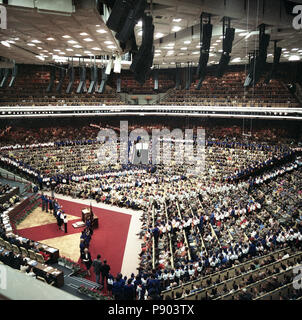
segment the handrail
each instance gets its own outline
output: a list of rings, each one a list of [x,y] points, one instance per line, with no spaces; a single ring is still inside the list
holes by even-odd
[[[152,264],[154,270],[155,268],[155,240],[153,236],[152,238],[152,257],[153,255]],[[153,204],[152,207],[152,222],[153,230],[155,225],[154,219],[155,221],[155,208]]]
[[[237,265],[225,269],[208,275],[204,277],[200,277],[193,281],[189,281],[188,283],[182,285],[189,285],[193,283],[194,282],[208,279],[214,277],[219,276],[225,273],[229,273],[235,269],[240,268],[243,266],[250,264],[251,264],[255,261],[262,259],[264,259],[273,255],[279,254],[285,251],[290,250],[290,247],[286,247],[275,251],[263,256],[257,257],[248,261],[246,261]],[[162,295],[163,294],[173,291],[173,289],[170,289],[162,291]]]
[[[174,256],[173,252],[172,241],[170,232],[168,232],[169,242],[171,257],[171,266],[173,270],[174,268]],[[167,217],[167,222],[169,219],[168,220],[167,208],[166,203],[164,204],[166,219]]]
[[[193,294],[196,295],[202,293],[204,293],[215,288],[216,287],[220,286],[225,285],[229,282],[234,281],[236,281],[253,274],[256,273],[261,272],[261,271],[271,267],[281,262],[280,260],[279,260],[264,266],[258,269],[252,270],[240,275],[221,282],[219,283],[203,289]],[[263,282],[275,276],[277,274],[274,274],[269,277],[260,280],[245,287],[245,288],[249,288],[258,283]],[[242,288],[241,288],[236,291],[235,292],[226,294],[227,295],[220,296],[214,299],[215,300],[223,300],[224,297],[241,292]],[[302,254],[302,252],[298,252],[298,253],[285,259],[286,260],[292,259]],[[278,273],[282,275],[283,272]],[[289,271],[288,269],[284,272]],[[181,297],[180,300],[182,300]]]
[[[188,250],[187,255],[188,253],[188,260],[191,260],[191,254],[190,250],[191,250],[188,242],[185,230],[184,229],[182,230],[184,237],[186,247],[187,245]],[[182,215],[181,214],[178,200],[177,199],[176,203],[178,211],[178,216],[179,214],[180,219],[182,219]]]

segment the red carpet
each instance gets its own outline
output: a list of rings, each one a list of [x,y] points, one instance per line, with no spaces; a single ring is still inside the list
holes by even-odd
[[[109,210],[93,207],[93,214],[99,218],[99,228],[94,230],[89,249],[93,260],[99,253],[101,256],[101,260],[106,259],[111,268],[111,273],[115,276],[121,270],[126,242],[131,219],[131,215],[121,213]],[[55,223],[46,225],[19,230],[17,234],[36,241],[40,241],[64,235],[63,231],[58,231],[58,227]],[[73,223],[81,220],[81,213],[82,209],[88,206],[70,201],[62,200],[58,200],[64,211],[68,214],[79,217],[79,219],[68,223],[68,234],[77,233],[81,232],[84,228],[78,228],[76,229],[72,227]],[[90,279],[94,281],[95,277],[93,273],[93,268],[91,268],[91,275]]]

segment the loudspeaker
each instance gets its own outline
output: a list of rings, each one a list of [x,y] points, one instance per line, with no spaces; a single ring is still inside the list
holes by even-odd
[[[274,53],[274,59],[271,71],[270,72],[265,80],[265,82],[263,83],[269,84],[270,80],[274,78],[276,70],[279,64],[282,52],[282,48],[278,47],[276,47]]]
[[[153,38],[154,32],[153,17],[144,15],[142,19],[143,25],[143,32],[142,43],[137,54],[134,55],[132,65],[131,63],[130,69],[134,74],[136,80],[143,85],[151,69],[153,62],[154,55]]]
[[[207,65],[209,58],[209,53],[201,53],[200,59],[199,60],[199,64],[197,70],[197,75],[200,77],[204,76],[206,72]]]
[[[113,7],[112,11],[106,24],[108,28],[116,32],[120,32],[122,29],[125,23],[130,10],[134,5],[134,1],[120,0],[116,0]]]
[[[56,76],[56,68],[54,67],[52,67],[50,71],[50,81],[48,86],[46,90],[47,93],[51,92],[53,87]]]
[[[202,33],[202,50],[210,50],[212,36],[212,32],[213,26],[212,24],[203,24]]]
[[[74,81],[74,76],[75,74],[74,67],[69,67],[68,69],[68,73],[69,81],[68,86],[66,92],[66,93],[70,93],[72,90],[73,85]]]
[[[221,78],[223,76],[230,61],[231,56],[227,53],[223,53],[220,60],[218,67],[216,76],[219,78]]]
[[[225,34],[225,38],[223,42],[223,52],[230,53],[232,52],[232,48],[235,35],[235,29],[233,28],[227,28]]]
[[[256,85],[258,82],[262,73],[263,73],[265,67],[267,56],[267,50],[269,43],[270,39],[270,35],[266,34],[262,34],[260,38],[259,49],[259,54],[255,59],[255,57],[251,60],[251,64],[249,70],[249,74],[245,81],[244,86],[247,87],[252,85]]]
[[[127,16],[125,23],[124,22],[122,29],[115,35],[116,39],[123,43],[125,43],[129,40],[134,29],[134,27],[141,18],[143,16],[145,9],[147,5],[147,0],[136,0],[134,8],[131,8]]]

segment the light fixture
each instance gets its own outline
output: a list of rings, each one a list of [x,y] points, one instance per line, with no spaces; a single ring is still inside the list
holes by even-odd
[[[104,43],[109,45],[114,43],[111,41],[105,41]]]
[[[6,41],[1,41],[1,43],[3,46],[10,47],[10,44]]]
[[[102,34],[107,33],[107,31],[103,29],[99,29],[95,31],[97,31],[97,32]]]
[[[94,40],[90,38],[86,38],[82,40],[84,40],[84,41],[88,42],[92,42]]]
[[[112,67],[113,61],[112,57],[108,62],[106,67],[105,74],[110,75]]]
[[[71,51],[69,52],[75,51],[73,49],[69,48],[67,48],[66,51]]]
[[[182,19],[180,18],[175,18],[171,21],[178,23],[182,21]]]
[[[172,32],[177,32],[181,30],[181,27],[177,26],[173,26],[172,28]]]
[[[74,40],[68,40],[68,43],[72,44],[76,44],[78,42]]]
[[[291,61],[300,61],[301,59],[301,57],[296,55],[291,55],[293,56],[290,56],[288,60]]]
[[[95,47],[93,48],[91,49],[97,51],[100,50],[101,50],[101,49],[97,47]]]
[[[164,34],[159,32],[155,34],[155,38],[160,38],[164,36]]]
[[[191,41],[190,40],[186,40],[185,42],[184,40],[184,44],[191,44]]]
[[[80,45],[75,45],[72,47],[77,48],[82,48],[82,46]]]
[[[55,39],[51,37],[47,38],[46,40],[50,41],[54,41]]]
[[[85,32],[79,34],[82,36],[87,36],[89,35]]]
[[[121,57],[119,56],[117,56],[114,62],[114,73],[121,73]]]
[[[33,40],[30,42],[35,43],[41,43],[41,41],[37,40]]]
[[[27,43],[28,46],[37,46],[33,43]]]
[[[61,36],[66,39],[70,39],[72,37],[68,35],[63,35],[65,36]]]
[[[117,47],[113,45],[110,45],[106,47],[109,49],[116,49]]]

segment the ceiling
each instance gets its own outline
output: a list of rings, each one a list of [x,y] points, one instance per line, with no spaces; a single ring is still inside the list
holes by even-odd
[[[278,45],[284,49],[280,60],[284,62],[290,59],[302,59],[302,30],[298,31],[293,28],[292,24],[293,16],[287,14],[282,0],[188,0],[184,1],[174,0],[149,0],[147,12],[153,15],[155,28],[154,39],[155,50],[154,65],[164,68],[169,67],[175,67],[175,63],[185,65],[189,63],[198,64],[200,53],[200,13],[208,13],[212,15],[213,32],[209,64],[218,64],[222,50],[222,20],[224,16],[231,17],[231,26],[237,29],[233,47],[231,64],[247,64],[249,53],[258,48],[258,26],[263,23],[267,25],[266,30],[271,36],[271,40],[279,40]],[[16,4],[7,6],[7,16],[8,28],[4,30],[0,29],[0,56],[15,60],[18,63],[26,63],[43,64],[73,57],[74,64],[81,62],[84,56],[88,62],[95,56],[103,56],[123,53],[114,35],[106,26],[106,20],[110,13],[105,11],[104,16],[100,15],[97,9],[95,0],[59,0],[43,1],[51,7],[37,8],[40,1],[20,0],[11,0]],[[135,29],[138,45],[142,42],[142,27],[139,23]],[[271,41],[268,52],[268,62],[273,62],[274,43]],[[129,69],[129,61],[122,66]]]

